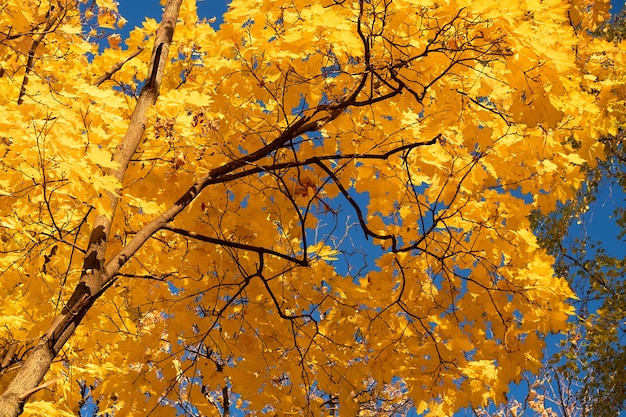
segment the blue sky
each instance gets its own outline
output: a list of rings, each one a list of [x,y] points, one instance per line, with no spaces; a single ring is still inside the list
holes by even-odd
[[[128,22],[124,30],[130,30],[139,24],[146,17],[150,17],[160,21],[162,12],[162,7],[158,0],[119,0],[119,12]],[[202,19],[216,17],[216,26],[221,23],[223,14],[227,9],[227,0],[197,0],[198,15]]]

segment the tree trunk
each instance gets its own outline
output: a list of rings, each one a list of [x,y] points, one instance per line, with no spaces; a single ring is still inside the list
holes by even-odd
[[[94,220],[88,246],[84,260],[82,276],[72,295],[61,313],[50,326],[48,332],[41,337],[36,347],[32,349],[0,398],[0,417],[16,417],[21,414],[25,403],[31,395],[41,389],[40,383],[48,371],[54,358],[69,339],[85,315],[97,299],[113,281],[118,271],[128,258],[118,258],[112,269],[110,263],[106,269],[104,256],[110,229],[119,198],[111,193],[109,199],[111,210],[111,217],[101,215]],[[164,11],[162,22],[157,32],[147,78],[142,89],[125,135],[113,155],[113,160],[119,163],[119,168],[109,171],[121,184],[131,158],[142,140],[147,119],[147,110],[157,101],[161,81],[182,0],[169,0]]]

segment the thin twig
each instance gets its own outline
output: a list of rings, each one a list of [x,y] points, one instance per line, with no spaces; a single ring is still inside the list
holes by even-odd
[[[131,60],[141,53],[145,48],[140,46],[134,53],[127,58],[123,60],[118,62],[107,72],[96,80],[94,83],[95,86],[98,86],[108,79],[114,74],[122,68],[124,64]]]

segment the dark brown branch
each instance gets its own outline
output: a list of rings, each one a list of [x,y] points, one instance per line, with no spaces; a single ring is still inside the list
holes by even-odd
[[[396,246],[397,244],[395,236],[391,234],[383,235],[374,232],[368,227],[360,207],[352,197],[348,191],[339,180],[333,171],[321,162],[317,163],[317,164],[322,170],[326,172],[329,177],[333,179],[333,181],[344,197],[354,209],[357,215],[358,220],[367,240],[371,235],[371,237],[383,240],[392,240],[392,250],[396,251]]]
[[[435,217],[433,211],[433,220],[428,230],[424,231],[419,239],[412,244],[400,248],[396,248],[395,252],[409,252],[416,249],[420,249],[419,247],[426,238],[439,224],[447,219],[452,217],[459,212],[460,208],[458,208],[452,213],[447,214],[443,209],[439,216]],[[476,164],[481,160],[478,156],[472,160],[466,167],[470,167],[461,178],[450,201],[455,201],[460,192],[462,184]],[[447,186],[450,178],[447,178],[443,186],[434,200],[439,202],[442,195]],[[428,253],[430,252],[426,251],[424,252]],[[437,258],[434,254],[433,256]]]
[[[164,225],[161,229],[170,231],[186,237],[201,241],[218,245],[242,250],[246,250],[257,253],[261,256],[266,254],[278,257],[302,266],[308,266],[308,260],[304,259],[299,259],[274,250],[257,246],[224,240],[197,233],[168,225]]]
[[[356,160],[371,159],[382,160],[386,160],[391,156],[401,152],[410,150],[417,147],[434,144],[442,136],[441,134],[426,142],[420,142],[403,145],[380,154],[341,154],[317,156],[308,158],[300,161],[293,161],[268,165],[261,165],[256,167],[220,177],[210,181],[207,185],[231,181],[252,175],[262,172],[268,172],[277,171],[290,168],[295,168],[310,165],[317,164],[323,161]]]
[[[35,54],[39,46],[47,34],[51,32],[52,27],[60,24],[64,18],[67,10],[63,8],[55,18],[52,17],[52,13],[54,9],[54,5],[51,5],[49,10],[45,28],[38,36],[34,37],[33,41],[27,55],[28,57],[17,102],[18,105],[22,104],[24,97],[26,94],[26,90],[29,80],[30,74],[34,69],[34,64]]]
[[[334,172],[329,168],[320,160],[315,163],[328,174],[340,191],[356,212],[358,220],[367,240],[368,236],[384,240],[392,240],[392,249],[394,252],[398,250],[395,235],[381,235],[374,232],[367,226],[361,208],[354,200],[346,189],[336,176]],[[409,146],[408,149],[412,149],[416,146],[423,146],[435,144],[442,135],[439,134],[427,142],[421,142],[414,144],[415,146]]]
[[[481,108],[490,112],[494,114],[503,120],[508,126],[512,126],[514,124],[507,119],[504,113],[500,111],[495,108],[487,106],[479,101],[479,100],[475,98],[470,96],[465,92],[461,91],[457,89],[457,93],[466,96],[471,102],[475,104]]]
[[[281,304],[269,285],[269,280],[261,275],[258,276],[262,281],[273,303],[276,308],[277,313],[282,319],[291,321],[293,323],[295,320],[305,318],[311,319],[312,318],[310,314],[288,315],[284,312]]]
[[[230,416],[230,409],[229,394],[229,390],[228,386],[224,385],[222,392],[223,400],[223,417],[227,417]]]

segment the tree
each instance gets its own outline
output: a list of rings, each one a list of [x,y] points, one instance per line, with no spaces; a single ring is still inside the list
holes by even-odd
[[[148,18],[125,39],[110,34],[107,49],[96,43],[101,29],[123,24],[112,0],[7,1],[2,14],[2,107],[3,177],[0,182],[2,302],[0,415],[74,415],[83,387],[91,386],[101,409],[145,416],[159,407],[159,415],[227,412],[229,405],[253,412],[370,415],[388,403],[414,405],[419,413],[449,415],[461,407],[502,401],[509,382],[539,368],[544,333],[564,330],[573,294],[564,279],[553,276],[552,259],[538,244],[527,218],[533,208],[547,212],[574,195],[584,177],[580,165],[600,155],[599,133],[613,130],[616,115],[608,112],[612,91],[593,75],[603,58],[587,35],[575,32],[571,24],[580,9],[599,22],[603,8],[557,1],[519,3],[399,1],[233,1],[219,30],[197,17],[194,1],[167,0],[160,25]],[[359,246],[378,255],[359,258]]]
[[[626,303],[624,296],[626,289],[625,272],[626,260],[618,242],[625,239],[626,212],[623,204],[626,191],[626,158],[624,146],[623,122],[615,134],[608,134],[599,140],[603,143],[603,158],[585,166],[586,180],[574,199],[558,205],[557,211],[546,214],[536,212],[530,217],[540,245],[555,257],[555,272],[568,280],[577,297],[573,303],[576,308],[576,315],[572,316],[570,326],[557,351],[552,347],[538,376],[528,378],[529,396],[524,404],[514,399],[496,411],[494,415],[548,415],[573,417],[580,416],[618,416],[626,407],[626,395],[623,388],[626,382],[623,364],[626,359]],[[626,79],[621,71],[617,71],[612,59],[623,59],[624,10],[596,27],[586,27],[597,37],[598,45],[603,48],[606,61],[597,75],[606,80],[619,99],[611,103],[612,111],[623,112]],[[612,220],[606,218],[602,222],[613,221],[614,234],[594,230],[606,210],[606,206],[613,207]],[[486,409],[480,413],[490,414]]]
[[[626,380],[623,365],[626,353],[626,329],[624,325],[625,261],[623,253],[615,252],[609,235],[600,240],[597,233],[589,232],[588,219],[599,215],[594,209],[608,202],[599,200],[603,191],[610,189],[616,194],[616,204],[623,203],[625,162],[622,130],[617,135],[603,138],[606,158],[592,168],[588,167],[586,184],[578,193],[579,197],[559,206],[557,210],[546,215],[535,213],[530,218],[537,232],[540,244],[556,257],[556,274],[567,278],[577,296],[573,304],[577,308],[568,330],[556,349],[552,346],[539,374],[526,377],[528,395],[522,402],[520,398],[511,398],[507,404],[475,410],[477,415],[486,416],[565,416],[569,417],[596,416],[616,417],[625,409],[626,399],[623,388]],[[617,205],[614,215],[617,237],[624,240],[624,210],[622,205]]]
[[[623,364],[626,359],[626,302],[623,297],[626,290],[625,271],[626,259],[607,242],[611,237],[606,235],[601,241],[595,234],[573,232],[573,224],[585,225],[589,208],[598,198],[601,190],[611,187],[625,189],[624,168],[623,130],[616,135],[604,138],[607,158],[588,170],[587,186],[579,191],[580,199],[564,205],[547,217],[538,216],[539,241],[556,257],[556,273],[568,278],[578,298],[574,304],[577,309],[576,318],[562,343],[563,349],[555,354],[548,363],[541,384],[535,383],[541,390],[550,392],[554,406],[569,416],[616,416],[626,407],[626,395],[623,389],[626,379]],[[615,210],[616,231],[621,229],[617,239],[624,240],[625,213],[622,205]]]
[[[598,234],[588,232],[587,221],[594,216],[593,207],[607,202],[598,201],[601,192],[609,189],[616,193],[616,204],[623,203],[623,194],[626,190],[624,144],[624,133],[621,129],[616,136],[609,135],[603,139],[606,158],[593,167],[588,167],[586,186],[579,191],[579,198],[560,206],[558,210],[548,215],[536,215],[531,219],[536,223],[540,244],[556,257],[556,274],[567,278],[578,297],[574,303],[577,313],[561,345],[562,349],[548,359],[539,379],[533,383],[536,390],[541,391],[560,415],[575,416],[616,416],[626,408],[626,395],[623,389],[626,379],[623,364],[626,359],[626,329],[624,320],[626,309],[624,295],[626,288],[625,274],[626,260],[623,253],[613,246],[612,237],[622,242],[625,236],[626,213],[622,205],[616,205],[614,212],[616,236],[604,236],[600,241]]]

